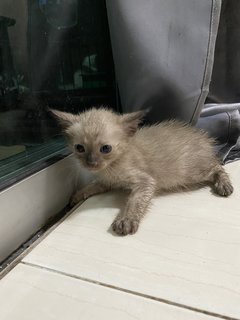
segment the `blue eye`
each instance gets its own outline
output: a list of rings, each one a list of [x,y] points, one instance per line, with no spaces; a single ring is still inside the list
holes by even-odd
[[[112,150],[112,146],[110,145],[104,145],[100,148],[100,152],[103,153],[105,153],[106,154],[111,152]]]
[[[77,144],[74,146],[77,152],[81,153],[85,152],[85,149],[83,145]]]

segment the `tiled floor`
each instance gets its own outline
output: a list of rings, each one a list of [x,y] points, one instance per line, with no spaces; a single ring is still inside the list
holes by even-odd
[[[109,229],[110,224],[125,202],[125,195],[113,193],[93,197],[84,203],[46,238],[13,270],[0,282],[0,320],[51,319],[101,319],[177,319],[197,319],[240,319],[240,167],[240,163],[236,162],[226,166],[232,178],[235,189],[234,195],[227,199],[213,196],[208,188],[188,193],[167,195],[154,200],[152,208],[140,227],[139,231],[135,236],[120,237],[113,235]]]

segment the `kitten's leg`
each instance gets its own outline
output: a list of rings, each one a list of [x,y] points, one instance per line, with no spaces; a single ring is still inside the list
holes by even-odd
[[[231,195],[233,191],[233,187],[231,183],[230,179],[228,175],[225,171],[222,166],[221,167],[220,165],[216,167],[212,175],[212,188],[215,193],[221,196],[227,197]]]
[[[85,200],[90,197],[97,194],[103,193],[109,190],[110,189],[106,186],[96,181],[94,181],[90,183],[90,184],[83,188],[75,192],[70,199],[70,206],[72,207],[78,203],[79,202]]]
[[[144,216],[146,212],[151,200],[154,195],[155,191],[155,182],[151,177],[146,179],[139,181],[139,184],[135,184],[130,193],[124,212],[119,214],[114,221],[112,225],[112,229],[118,234],[121,235],[134,234],[138,229],[141,220]]]

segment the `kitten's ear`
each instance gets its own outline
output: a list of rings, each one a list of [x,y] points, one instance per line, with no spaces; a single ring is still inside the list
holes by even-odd
[[[148,112],[150,110],[148,109],[144,110],[138,111],[137,112],[129,113],[122,115],[122,122],[125,130],[129,136],[130,136],[134,135],[137,130],[139,125],[143,120],[143,119]]]
[[[69,113],[60,111],[53,109],[49,109],[49,110],[57,120],[63,129],[65,130],[79,119],[79,117],[80,116]]]

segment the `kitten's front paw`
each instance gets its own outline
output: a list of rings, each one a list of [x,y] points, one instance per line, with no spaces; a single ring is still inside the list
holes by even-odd
[[[75,205],[81,201],[83,201],[87,199],[87,195],[86,195],[82,192],[80,191],[78,191],[72,195],[70,199],[69,204],[71,208],[75,206]]]
[[[139,221],[126,217],[122,217],[124,218],[116,218],[112,224],[112,228],[114,232],[115,232],[119,235],[124,235],[133,234],[137,232],[139,225]]]

